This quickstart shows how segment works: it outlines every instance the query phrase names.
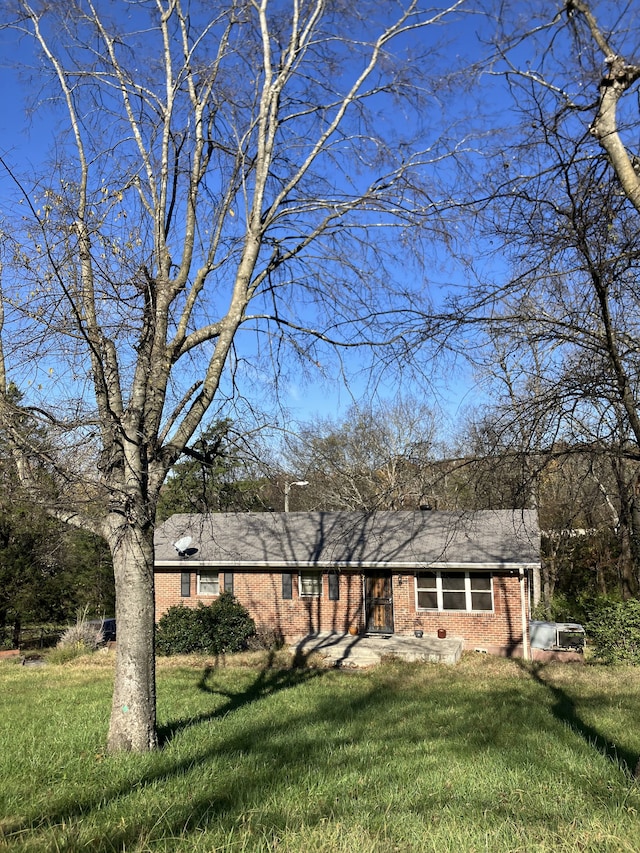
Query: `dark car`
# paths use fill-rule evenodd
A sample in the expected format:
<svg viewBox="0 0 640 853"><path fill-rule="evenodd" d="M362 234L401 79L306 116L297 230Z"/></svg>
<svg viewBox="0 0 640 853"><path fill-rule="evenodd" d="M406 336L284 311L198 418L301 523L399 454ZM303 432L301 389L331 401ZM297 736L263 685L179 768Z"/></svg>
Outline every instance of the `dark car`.
<svg viewBox="0 0 640 853"><path fill-rule="evenodd" d="M116 640L116 622L115 618L110 618L105 620L104 618L102 627L104 636L105 642L114 641Z"/></svg>
<svg viewBox="0 0 640 853"><path fill-rule="evenodd" d="M91 620L90 624L102 630L104 643L116 640L116 622L115 618L106 618L101 620Z"/></svg>

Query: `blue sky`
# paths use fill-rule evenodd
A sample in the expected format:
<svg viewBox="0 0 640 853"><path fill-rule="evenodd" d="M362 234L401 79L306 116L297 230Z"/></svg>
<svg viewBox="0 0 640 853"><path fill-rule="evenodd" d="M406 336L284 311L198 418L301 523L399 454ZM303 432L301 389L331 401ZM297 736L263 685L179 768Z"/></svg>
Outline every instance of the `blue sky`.
<svg viewBox="0 0 640 853"><path fill-rule="evenodd" d="M27 116L27 84L16 75L13 68L14 60L24 58L24 48L9 31L0 31L0 71L2 78L0 89L0 149L6 160L20 170L39 169L39 165L51 152L56 132L50 119L42 109L32 117ZM375 388L376 393L384 397L391 397L398 392L398 380L391 373L372 383L367 375L351 379L349 387L345 387L333 368L327 377L319 370L304 378L294 367L290 375L284 377L279 388L283 405L297 419L306 420L317 414L334 417L342 415L350 405ZM437 392L434 404L442 406L445 418L457 419L462 408L481 398L481 393L474 383L468 368L459 358L455 366L446 363L435 373L434 382ZM423 274L428 277L434 294L446 292L451 285L463 285L463 277L454 260L441 248L425 261L427 266ZM273 384L271 374L251 361L251 347L250 343L242 350L247 359L242 368L257 400L268 397ZM453 44L449 49L454 52L473 54L476 49L476 33L483 21L475 14L452 30ZM14 188L4 172L0 177L0 202L2 209L11 211ZM49 369L46 364L33 365L35 384L49 383ZM358 357L345 353L345 358L354 368ZM408 382L401 390L409 394L417 388ZM421 274L415 267L408 271L410 275ZM438 253L440 262L437 267L435 259Z"/></svg>

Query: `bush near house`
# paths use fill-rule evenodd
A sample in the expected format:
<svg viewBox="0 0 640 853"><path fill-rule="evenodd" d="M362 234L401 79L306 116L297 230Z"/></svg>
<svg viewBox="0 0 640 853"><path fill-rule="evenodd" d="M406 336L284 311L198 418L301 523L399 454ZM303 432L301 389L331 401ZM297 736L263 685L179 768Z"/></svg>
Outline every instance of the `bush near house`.
<svg viewBox="0 0 640 853"><path fill-rule="evenodd" d="M169 608L159 621L156 630L156 651L161 655L189 654L194 653L217 654L240 651L246 648L249 638L255 635L255 625L246 608L239 604L233 595L225 592L209 605L199 604L195 609L179 605Z"/></svg>
<svg viewBox="0 0 640 853"><path fill-rule="evenodd" d="M590 646L596 657L608 664L625 663L640 665L640 601L633 599L625 601L615 601L608 599L601 599L593 604L586 626Z"/></svg>

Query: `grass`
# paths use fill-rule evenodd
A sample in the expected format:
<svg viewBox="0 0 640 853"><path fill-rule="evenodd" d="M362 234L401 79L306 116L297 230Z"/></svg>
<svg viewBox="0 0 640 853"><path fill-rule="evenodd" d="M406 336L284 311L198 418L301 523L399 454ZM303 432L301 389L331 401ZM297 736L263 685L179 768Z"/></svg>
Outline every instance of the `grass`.
<svg viewBox="0 0 640 853"><path fill-rule="evenodd" d="M9 662L0 663L0 850L113 853L120 851L166 851L278 853L401 853L434 851L637 851L640 846L640 785L629 776L640 752L640 670L552 665L537 668L472 654L455 667L389 662L369 671L353 672L267 665L266 659L244 660L244 666L221 665L196 659L160 659L158 671L158 714L162 747L156 754L105 756L103 749L109 713L113 657L101 653L63 665L32 668Z"/></svg>

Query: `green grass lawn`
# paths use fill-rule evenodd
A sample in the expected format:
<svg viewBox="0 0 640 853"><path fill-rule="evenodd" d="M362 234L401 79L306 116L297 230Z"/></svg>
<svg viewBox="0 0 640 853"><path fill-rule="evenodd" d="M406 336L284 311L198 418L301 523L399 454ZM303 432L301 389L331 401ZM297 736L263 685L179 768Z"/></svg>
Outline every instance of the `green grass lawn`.
<svg viewBox="0 0 640 853"><path fill-rule="evenodd" d="M103 752L109 713L113 658L106 653L68 664L35 668L0 662L0 851L235 851L387 853L394 851L640 851L640 786L628 773L640 753L640 670L561 665L533 668L484 656L467 656L456 666L390 663L362 672L258 666L218 666L195 660L158 662L158 711L162 748L156 754L107 756Z"/></svg>

